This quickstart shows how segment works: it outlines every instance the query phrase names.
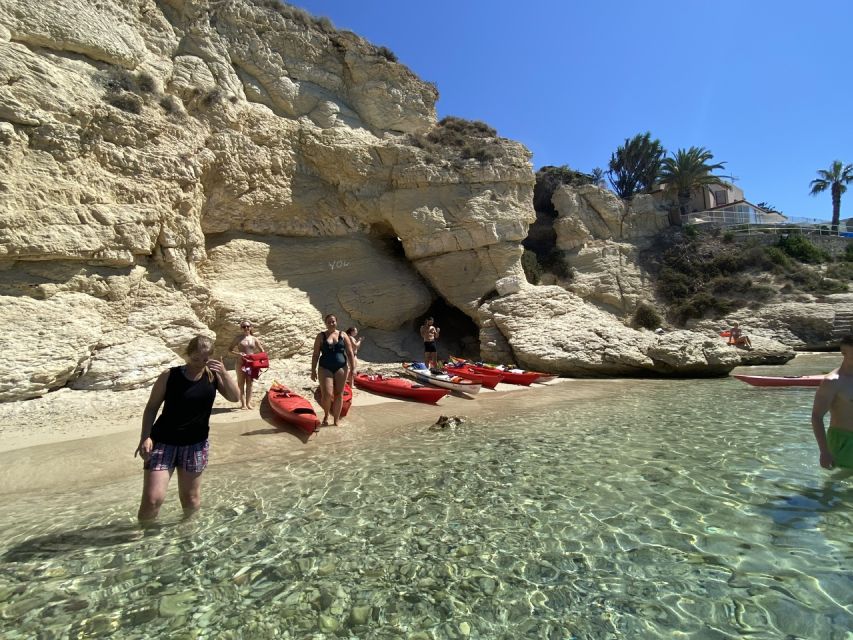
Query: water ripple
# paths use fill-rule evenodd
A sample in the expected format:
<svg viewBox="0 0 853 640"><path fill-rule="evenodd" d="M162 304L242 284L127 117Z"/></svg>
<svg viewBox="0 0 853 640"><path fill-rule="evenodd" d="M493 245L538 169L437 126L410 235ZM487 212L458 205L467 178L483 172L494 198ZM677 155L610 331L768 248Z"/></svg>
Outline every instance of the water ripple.
<svg viewBox="0 0 853 640"><path fill-rule="evenodd" d="M609 401L566 401L541 412L465 425L449 433L417 429L391 439L379 449L348 443L318 455L215 467L207 475L202 516L183 523L171 503L157 529L138 530L129 511L138 497L138 478L74 495L22 497L4 509L0 569L0 634L5 638L123 637L228 638L672 638L676 633L689 638L848 638L853 623L851 558L853 483L819 471L808 421L811 394L786 389L772 394L719 381L631 381Z"/></svg>

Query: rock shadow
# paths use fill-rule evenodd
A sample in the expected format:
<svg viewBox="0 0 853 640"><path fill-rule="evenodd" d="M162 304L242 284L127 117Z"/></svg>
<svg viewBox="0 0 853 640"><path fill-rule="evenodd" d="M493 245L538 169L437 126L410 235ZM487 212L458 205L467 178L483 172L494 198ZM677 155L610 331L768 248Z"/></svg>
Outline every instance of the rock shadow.
<svg viewBox="0 0 853 640"><path fill-rule="evenodd" d="M4 562L28 562L42 560L86 549L110 547L136 542L148 534L149 529L144 529L137 523L111 523L109 524L83 528L75 530L48 534L27 539L10 547L2 556Z"/></svg>

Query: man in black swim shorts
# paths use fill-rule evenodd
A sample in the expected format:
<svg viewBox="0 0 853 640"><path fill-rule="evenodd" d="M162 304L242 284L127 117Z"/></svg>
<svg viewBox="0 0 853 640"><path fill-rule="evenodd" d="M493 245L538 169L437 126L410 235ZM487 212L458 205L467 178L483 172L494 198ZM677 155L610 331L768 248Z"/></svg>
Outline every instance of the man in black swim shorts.
<svg viewBox="0 0 853 640"><path fill-rule="evenodd" d="M420 334L424 342L424 361L427 366L431 368L438 368L437 348L436 344L440 333L440 329L434 325L434 318L428 317L424 322L420 329Z"/></svg>

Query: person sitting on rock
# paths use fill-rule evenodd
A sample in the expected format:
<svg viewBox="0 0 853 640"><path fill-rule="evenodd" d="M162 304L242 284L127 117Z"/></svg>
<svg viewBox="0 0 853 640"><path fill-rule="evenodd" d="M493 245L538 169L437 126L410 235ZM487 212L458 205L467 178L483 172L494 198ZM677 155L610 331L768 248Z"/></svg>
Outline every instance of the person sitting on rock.
<svg viewBox="0 0 853 640"><path fill-rule="evenodd" d="M742 346L750 350L752 349L751 341L748 335L746 335L740 327L738 322L734 321L731 330L730 328L729 344L736 346Z"/></svg>

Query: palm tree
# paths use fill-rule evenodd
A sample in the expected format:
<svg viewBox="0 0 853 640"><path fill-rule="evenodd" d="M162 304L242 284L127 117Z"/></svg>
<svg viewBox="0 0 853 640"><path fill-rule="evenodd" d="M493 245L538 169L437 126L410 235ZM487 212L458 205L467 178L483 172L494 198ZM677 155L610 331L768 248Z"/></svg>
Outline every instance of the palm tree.
<svg viewBox="0 0 853 640"><path fill-rule="evenodd" d="M853 164L843 165L841 161L835 160L831 165L829 170L818 170L817 172L820 177L810 182L810 195L814 196L829 189L831 193L833 210L831 223L833 231L837 231L839 223L840 215L841 195L847 191L847 184L853 182Z"/></svg>
<svg viewBox="0 0 853 640"><path fill-rule="evenodd" d="M629 139L612 154L609 164L608 177L615 193L622 199L629 200L637 193L648 192L654 187L665 151L658 139L651 139L651 132L643 134L638 134Z"/></svg>
<svg viewBox="0 0 853 640"><path fill-rule="evenodd" d="M671 209L670 216L670 223L681 226L681 216L688 213L687 208L694 190L704 186L725 184L721 178L710 172L722 169L725 163L709 164L713 157L713 153L703 147L691 147L687 149L680 149L673 155L663 159L658 181L676 194L678 203L678 209Z"/></svg>

